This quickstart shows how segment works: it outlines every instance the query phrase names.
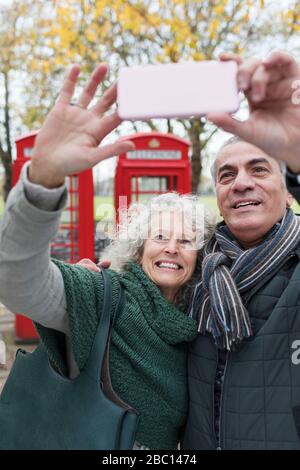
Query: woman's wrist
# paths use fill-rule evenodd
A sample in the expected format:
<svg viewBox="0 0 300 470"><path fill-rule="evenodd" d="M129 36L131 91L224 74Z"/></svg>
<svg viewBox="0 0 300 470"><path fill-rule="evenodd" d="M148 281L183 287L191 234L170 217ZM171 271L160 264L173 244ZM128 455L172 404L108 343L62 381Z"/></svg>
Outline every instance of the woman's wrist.
<svg viewBox="0 0 300 470"><path fill-rule="evenodd" d="M67 197L67 189L66 185L61 186L57 188L52 188L50 189L38 184L35 184L30 181L28 177L28 172L30 163L26 163L22 169L20 178L23 182L25 195L29 203L38 209L45 211L57 211L63 209L65 205Z"/></svg>
<svg viewBox="0 0 300 470"><path fill-rule="evenodd" d="M66 178L51 174L51 171L47 170L46 166L43 167L43 169L39 168L34 162L31 162L28 172L28 178L31 183L40 185L46 188L51 189L57 188L65 184L65 179Z"/></svg>

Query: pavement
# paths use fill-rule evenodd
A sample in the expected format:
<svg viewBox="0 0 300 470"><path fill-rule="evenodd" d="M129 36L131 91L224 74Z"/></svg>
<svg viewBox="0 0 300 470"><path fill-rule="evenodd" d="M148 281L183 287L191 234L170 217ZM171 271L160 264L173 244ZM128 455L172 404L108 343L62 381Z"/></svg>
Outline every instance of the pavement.
<svg viewBox="0 0 300 470"><path fill-rule="evenodd" d="M15 318L14 314L12 313L1 304L0 305L0 371L0 392L1 392L11 368L14 361L15 355L18 348L24 349L28 351L32 351L36 348L37 344L20 344L20 341L16 345L15 338L15 328L14 324ZM5 349L5 363L3 364L1 363L3 359L3 352Z"/></svg>

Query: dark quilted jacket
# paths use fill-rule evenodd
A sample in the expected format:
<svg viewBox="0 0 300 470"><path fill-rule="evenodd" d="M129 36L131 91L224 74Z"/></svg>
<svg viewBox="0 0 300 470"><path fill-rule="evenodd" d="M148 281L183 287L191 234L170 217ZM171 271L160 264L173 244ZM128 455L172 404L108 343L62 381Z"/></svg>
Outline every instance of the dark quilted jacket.
<svg viewBox="0 0 300 470"><path fill-rule="evenodd" d="M249 311L255 335L251 339L244 341L239 350L228 354L223 379L220 406L220 448L225 449L300 449L300 263L298 254L294 254L272 279L264 279L264 283L256 286L244 301ZM189 363L189 382L190 404L187 424L183 441L183 449L214 449L218 446L216 440L214 398L218 360L217 349L209 336L205 337L199 335L190 346Z"/></svg>

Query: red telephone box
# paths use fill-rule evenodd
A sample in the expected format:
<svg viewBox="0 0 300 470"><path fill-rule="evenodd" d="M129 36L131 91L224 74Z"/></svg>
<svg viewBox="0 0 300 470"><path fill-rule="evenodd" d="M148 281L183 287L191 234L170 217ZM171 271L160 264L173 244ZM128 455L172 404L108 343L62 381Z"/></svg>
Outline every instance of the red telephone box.
<svg viewBox="0 0 300 470"><path fill-rule="evenodd" d="M62 215L59 230L55 238L51 244L51 256L70 263L75 263L82 258L89 258L94 259L94 194L92 170L88 170L79 174L68 177L66 181L68 188L68 201L65 209ZM13 164L13 187L17 182L24 163L30 160L37 132L31 134L24 136L16 140L17 156ZM29 341L38 337L32 321L22 315L16 314L15 331L17 341Z"/></svg>
<svg viewBox="0 0 300 470"><path fill-rule="evenodd" d="M191 192L191 171L188 153L190 142L170 134L166 134L155 132L149 133L141 133L122 138L134 142L136 150L120 155L117 166L115 181L115 208L118 219L118 210L120 206L124 206L123 201L119 198L125 196L125 201L128 207L133 202L142 202L154 195L172 191L180 193L187 193Z"/></svg>

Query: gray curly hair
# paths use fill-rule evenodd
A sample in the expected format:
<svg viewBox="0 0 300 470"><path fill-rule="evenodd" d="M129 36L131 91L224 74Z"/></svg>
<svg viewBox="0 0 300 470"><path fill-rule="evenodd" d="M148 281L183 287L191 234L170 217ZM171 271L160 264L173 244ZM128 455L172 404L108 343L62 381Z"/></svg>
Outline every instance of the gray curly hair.
<svg viewBox="0 0 300 470"><path fill-rule="evenodd" d="M116 235L110 244L101 254L100 261L108 258L111 262L111 268L116 271L125 271L127 262L134 261L140 263L143 253L144 245L149 235L149 229L151 225L151 220L155 215L165 211L175 211L182 214L192 225L196 233L196 248L199 250L196 268L191 280L180 290L180 294L174 302L182 307L186 306L190 295L191 288L199 274L201 269L201 250L205 241L209 239L213 232L215 225L215 221L212 216L199 200L198 196L190 195L181 195L177 193L165 193L152 198L145 204L136 204L131 205L126 216L122 218L118 227Z"/></svg>

